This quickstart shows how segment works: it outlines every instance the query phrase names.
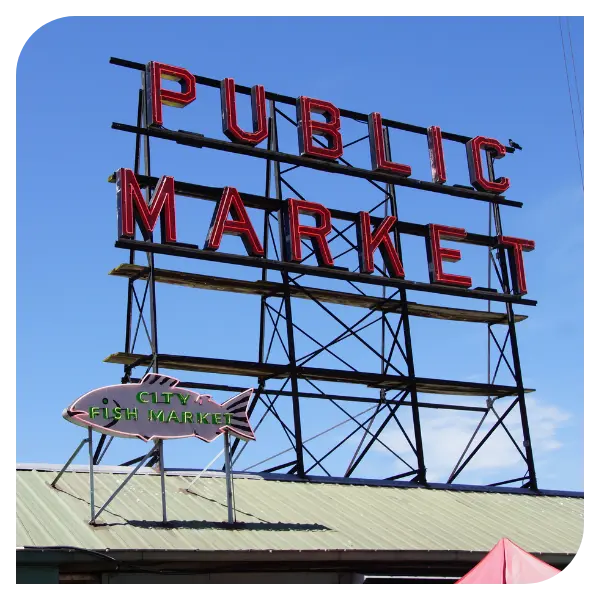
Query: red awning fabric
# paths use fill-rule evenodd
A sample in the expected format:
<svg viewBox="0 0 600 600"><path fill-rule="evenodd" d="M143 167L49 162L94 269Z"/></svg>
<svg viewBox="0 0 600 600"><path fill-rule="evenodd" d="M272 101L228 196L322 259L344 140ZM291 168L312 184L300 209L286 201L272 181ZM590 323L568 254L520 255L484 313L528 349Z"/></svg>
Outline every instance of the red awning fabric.
<svg viewBox="0 0 600 600"><path fill-rule="evenodd" d="M536 583L550 578L561 571L555 568L525 551L507 538L502 538L480 562L456 583L461 584L509 584Z"/></svg>

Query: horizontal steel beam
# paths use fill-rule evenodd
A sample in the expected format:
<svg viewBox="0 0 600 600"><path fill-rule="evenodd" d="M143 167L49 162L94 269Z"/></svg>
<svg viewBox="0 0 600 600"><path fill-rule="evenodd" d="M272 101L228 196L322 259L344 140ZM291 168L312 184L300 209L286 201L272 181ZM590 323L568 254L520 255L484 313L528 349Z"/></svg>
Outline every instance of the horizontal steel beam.
<svg viewBox="0 0 600 600"><path fill-rule="evenodd" d="M299 389L298 396L303 398L324 400L357 402L368 403L380 403L389 405L400 404L404 404L410 406L409 402L387 399L382 401L379 395L377 398L348 395L338 395L326 393L322 393L304 392ZM194 382L180 381L179 385L184 388L220 391L226 391L239 393L247 390L247 387L199 382ZM474 412L487 412L487 408L472 406L446 404L423 402L418 402L418 408L444 409ZM271 389L262 389L261 392L266 395L293 397L292 391ZM131 383L138 383L142 380L138 378L130 378Z"/></svg>
<svg viewBox="0 0 600 600"><path fill-rule="evenodd" d="M284 292L283 284L271 281L247 281L201 274L160 269L154 268L154 276L156 282L193 288L274 297L281 297ZM373 296L308 287L305 293L304 289L293 287L288 291L294 298L309 299L307 292L314 298L322 302L337 304L393 313L402 313L404 303L398 300L387 300ZM492 324L508 324L507 315L504 313L428 305L412 302L406 302L409 316L468 322ZM133 279L146 280L149 275L149 268L141 265L121 264L110 272L110 275ZM520 322L528 317L524 315L515 315L515 321Z"/></svg>
<svg viewBox="0 0 600 600"><path fill-rule="evenodd" d="M189 244L164 244L124 238L119 238L115 243L114 247L152 253L211 261L216 262L269 269L281 272L285 271L302 274L388 287L493 301L533 306L537 306L537 301L523 298L515 295L475 289L463 289L456 287L416 282L408 280L351 272L343 268L329 268L297 263L293 263L249 256L202 250Z"/></svg>
<svg viewBox="0 0 600 600"><path fill-rule="evenodd" d="M272 161L304 167L326 172L339 174L368 180L394 184L400 186L448 195L520 208L524 206L522 202L507 199L503 196L477 191L467 186L437 184L432 182L403 177L395 174L348 166L335 162L306 157L206 137L202 134L179 130L178 131L153 127L147 128L113 122L111 127L116 130L174 141L179 144L197 148L209 148L222 151L261 158Z"/></svg>
<svg viewBox="0 0 600 600"><path fill-rule="evenodd" d="M511 386L417 377L411 378L406 376L328 369L302 366L297 368L299 378L363 385L380 388L393 389L405 389L414 384L418 392L436 394L496 397L511 396L518 393L518 388ZM176 370L214 373L270 379L278 379L290 377L290 365L219 359L178 355L158 354L158 361L162 368ZM119 352L108 356L103 362L128 365L134 363L147 367L152 361L152 355L147 355ZM535 390L528 389L524 392L531 392ZM380 402L378 398L373 402Z"/></svg>
<svg viewBox="0 0 600 600"><path fill-rule="evenodd" d="M427 135L427 128L393 120L382 118L382 125L392 128L419 134ZM297 98L290 96L267 91L265 94L267 100L271 100L295 107ZM146 65L142 63L111 57L109 63L141 71L145 70ZM368 114L340 108L340 115L343 117L366 123L368 119ZM194 75L196 82L207 87L220 88L221 84L221 80L197 75ZM472 137L446 132L441 132L442 138L448 140L465 144L469 141ZM235 87L237 93L251 95L251 87L238 84ZM509 146L505 146L506 153L513 153L514 149Z"/></svg>

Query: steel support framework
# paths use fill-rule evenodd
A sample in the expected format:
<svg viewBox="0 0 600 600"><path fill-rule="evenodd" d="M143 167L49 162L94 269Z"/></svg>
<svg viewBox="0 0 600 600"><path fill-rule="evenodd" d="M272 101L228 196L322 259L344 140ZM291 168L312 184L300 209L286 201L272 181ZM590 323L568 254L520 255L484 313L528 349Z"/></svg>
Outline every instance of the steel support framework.
<svg viewBox="0 0 600 600"><path fill-rule="evenodd" d="M425 409L479 412L482 418L447 480L452 485L495 432L502 430L520 454L525 468L523 475L491 484L498 486L518 482L525 488L537 490L537 486L515 324L524 317L514 314L513 304L536 304L513 293L505 249L494 247L495 236L502 234L500 204L519 207L521 203L477 192L466 186L441 186L415 180L408 186L489 202L489 235L469 234L467 242L488 246L488 287L480 290L454 291L430 289L426 291L487 299L488 312L419 305L409 301L408 292L419 287L407 282L389 281L383 261L375 264L376 275L361 277L359 273L331 272L330 276L343 281L349 291L317 290L304 284L305 277L318 273L307 263L315 251L303 240L307 252L299 266L285 263L279 255L283 235L281 209L285 189L298 199L304 199L287 174L305 167L359 177L381 192L382 198L370 211L375 225L386 215L401 216L396 185L406 186L407 182L355 168L343 158L328 165L279 152L278 127L297 125L281 106L294 104L295 99L267 92L269 132L267 150L207 139L200 135L147 127L143 83L139 94L136 126L113 124L114 129L135 133L134 171L149 200L157 180L150 172L150 137L169 139L188 145L257 156L266 160L264 197L242 194L244 201L263 210L262 243L269 261L204 252L188 244L156 245L148 235L142 240L118 240L116 246L129 249L129 263L111 274L128 277L125 351L106 360L124 364L123 382L138 381L141 377L132 378L133 370L145 365L146 371L171 368L210 372L209 367L188 366L197 358L159 355L157 309L155 291L156 281L196 287L214 284L214 288L260 295L260 323L257 359L257 391L248 409L256 432L267 419L279 425L290 443L289 449L273 454L283 462L260 461L264 472L285 472L307 478L319 468L326 476L352 478L375 445L402 464L403 470L384 479L427 484L427 452L422 437L421 414ZM410 324L418 316L458 320L473 320L486 324L488 344L488 378L484 406L468 406L420 401L419 380L415 369ZM369 374L361 372L361 353L370 353L379 359L378 397L327 393L310 374L310 361L325 356L346 366L347 377L337 370L333 381L348 382ZM262 280L249 290L249 283L155 269L155 255L160 253L260 267ZM347 435L336 438L325 452L310 449L308 443L339 426L305 439L302 431L304 398L317 399L335 406L353 429ZM305 330L294 318L295 304L299 302L311 302L343 329L340 334L324 342L319 340L319 332ZM348 247L334 258L359 249L348 231L355 226L352 215L334 209L331 216L351 222L343 227L334 224L331 240L343 241ZM176 181L176 193L216 202L219 189ZM334 313L331 303L360 305L361 300L370 304L362 318L351 323ZM341 473L329 472L326 462L340 447L353 447L352 457ZM393 231L393 243L402 259L401 233L424 235L424 227L399 221ZM385 144L390 161L389 128L426 134L425 128L383 119ZM339 355L335 346L351 338L362 348L354 363ZM392 427L401 433L410 451L400 454L386 442L384 434ZM520 420L521 445L507 426L506 419L517 406ZM181 384L187 387L239 391L239 386L190 381ZM510 389L495 385L500 367L505 366L515 381ZM235 467L248 444L236 439L231 446L231 467ZM303 356L297 355L297 336L311 340L318 348ZM94 454L94 464L100 462L112 440L102 435ZM380 284L381 296L376 302L360 287L364 283ZM372 345L361 333L367 328L380 327L379 345ZM270 359L275 346L284 350L287 365L273 365ZM342 117L364 124L367 115L341 109ZM353 415L349 407L354 401L372 403L372 408ZM142 331L150 348L145 354L134 354ZM112 58L111 63L142 71L145 65ZM232 374L244 374L243 367L232 361L221 361ZM463 144L470 138L443 132L444 139ZM494 406L499 399L512 400L501 415ZM491 301L504 302L504 313L491 313ZM439 393L453 393L450 383L439 380ZM196 82L216 88L215 80L196 76ZM291 402L291 420L284 417L280 406ZM488 154L488 176L494 181L493 156ZM147 265L136 265L136 251L143 251ZM151 464L162 461L158 446L151 455ZM361 136L344 147L366 142L369 136ZM501 292L492 289L492 273L497 277ZM236 92L249 95L250 88L237 85ZM271 272L279 276L280 282L268 278ZM143 174L140 168L142 149L144 158ZM197 286L190 282L203 278Z"/></svg>
<svg viewBox="0 0 600 600"><path fill-rule="evenodd" d="M125 352L130 353L135 351L141 325L149 346L150 363L146 369L144 375L150 372L159 372L158 353L158 333L154 253L145 251L147 269L145 279L140 282L136 276L128 278L125 338ZM151 175L150 140L149 136L135 135L134 170L136 177L144 176L150 179ZM145 79L142 73L137 105L137 127L147 127L147 119L145 85ZM99 464L114 438L105 434L101 434L93 458L93 464ZM162 443L156 442L155 447L146 466L151 467L157 464L162 465L164 455ZM130 383L132 370L138 365L125 365L122 383ZM145 189L146 203L150 203L153 186L147 185ZM129 264L136 264L136 251L132 248L129 252ZM125 462L120 466L129 466L139 461L144 457L140 456ZM153 234L144 234L144 241L153 242ZM140 169L143 156L143 173ZM161 467L161 477L164 472Z"/></svg>

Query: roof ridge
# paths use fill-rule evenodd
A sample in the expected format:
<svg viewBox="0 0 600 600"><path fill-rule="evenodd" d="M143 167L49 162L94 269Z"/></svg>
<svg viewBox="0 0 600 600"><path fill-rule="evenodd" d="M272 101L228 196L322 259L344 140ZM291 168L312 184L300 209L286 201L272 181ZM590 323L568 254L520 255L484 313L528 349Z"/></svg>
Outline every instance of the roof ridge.
<svg viewBox="0 0 600 600"><path fill-rule="evenodd" d="M233 472L235 479L252 479L269 481L347 485L358 485L362 486L459 492L511 494L535 497L556 497L583 498L585 493L578 491L552 490L543 489L536 491L525 488L499 487L458 484L430 483L424 485L410 482L355 478L347 478L319 476L312 476L301 478L295 475L289 475L266 473ZM223 471L179 468L172 468L165 471L166 476L214 478L225 477ZM57 472L61 470L64 465L44 463L16 463L16 471L46 471ZM93 470L98 473L130 473L136 466L128 467L117 465L96 465ZM66 472L74 472L89 473L89 464L67 466ZM158 471L152 468L143 467L138 470L138 475L159 475Z"/></svg>

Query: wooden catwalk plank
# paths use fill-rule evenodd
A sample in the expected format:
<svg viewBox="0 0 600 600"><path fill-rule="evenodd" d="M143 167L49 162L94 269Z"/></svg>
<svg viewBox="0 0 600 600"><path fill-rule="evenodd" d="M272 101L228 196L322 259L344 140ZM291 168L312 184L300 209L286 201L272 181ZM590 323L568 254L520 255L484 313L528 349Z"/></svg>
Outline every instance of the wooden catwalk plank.
<svg viewBox="0 0 600 600"><path fill-rule="evenodd" d="M256 295L283 296L283 286L275 282L241 280L162 269L155 269L155 278L157 282L194 288ZM403 305L399 300L389 300L382 304L382 298L332 290L309 288L303 289L292 287L290 291L291 295L298 298L314 298L325 303L345 305L380 310L382 306L387 312L400 313ZM408 312L410 316L490 324L507 324L506 314L502 313L422 304L408 301ZM148 278L149 268L139 265L121 264L110 272L111 275L129 278L144 279ZM525 315L515 315L515 321L520 322L527 318Z"/></svg>

